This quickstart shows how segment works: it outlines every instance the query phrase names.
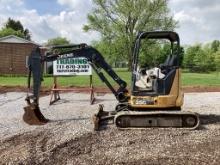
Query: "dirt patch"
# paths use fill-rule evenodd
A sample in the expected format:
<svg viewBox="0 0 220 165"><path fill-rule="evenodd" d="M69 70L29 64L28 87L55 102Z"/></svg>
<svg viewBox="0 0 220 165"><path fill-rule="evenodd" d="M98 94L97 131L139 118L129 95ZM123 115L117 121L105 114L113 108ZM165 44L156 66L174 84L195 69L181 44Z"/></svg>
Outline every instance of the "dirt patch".
<svg viewBox="0 0 220 165"><path fill-rule="evenodd" d="M22 86L0 86L0 93L13 92L22 92L27 91L27 88Z"/></svg>
<svg viewBox="0 0 220 165"><path fill-rule="evenodd" d="M181 87L183 88L183 92L187 93L198 92L220 92L220 86L183 86L185 87Z"/></svg>
<svg viewBox="0 0 220 165"><path fill-rule="evenodd" d="M210 136L206 135L207 130L187 131L189 130L163 129L134 130L121 131L112 127L105 131L84 134L84 135L66 141L61 143L54 143L50 140L55 134L50 130L30 132L25 134L17 135L8 139L4 140L4 145L1 145L0 150L0 163L9 162L12 160L16 164L20 163L31 164L211 164L216 165L220 163L220 132L212 131Z"/></svg>
<svg viewBox="0 0 220 165"><path fill-rule="evenodd" d="M0 86L0 94L1 94L9 92L27 92L27 87L23 86ZM52 89L48 88L42 88L41 91L41 95L44 96L50 94L50 90Z"/></svg>
<svg viewBox="0 0 220 165"><path fill-rule="evenodd" d="M220 92L220 86L184 86L183 88L182 86L183 92L187 93L198 92ZM23 86L0 86L0 93L13 92L27 92L27 88ZM70 88L75 90L75 92L80 91L78 92L85 93L89 93L90 89L89 87L77 87L72 86L68 87L62 87L68 89L70 89ZM111 93L111 91L106 87L96 87L95 86L94 91L99 94L106 93ZM41 89L41 96L44 96L50 94L51 88L48 88L44 87L42 88ZM65 93L65 91L60 91L63 93Z"/></svg>
<svg viewBox="0 0 220 165"><path fill-rule="evenodd" d="M0 94L0 164L95 164L188 164L207 164L216 165L220 164L220 93L214 92L210 93L185 93L183 111L190 111L200 113L201 125L198 130L164 129L128 130L119 130L112 125L108 126L99 132L94 132L91 118L99 104L90 105L89 100L89 94L71 93L63 93L60 101L51 106L48 106L50 96L45 96L40 99L40 105L43 115L51 120L48 124L41 126L30 126L25 124L22 120L23 109L25 93L12 93ZM99 97L98 99L105 109L112 110L117 103L113 95L106 94Z"/></svg>

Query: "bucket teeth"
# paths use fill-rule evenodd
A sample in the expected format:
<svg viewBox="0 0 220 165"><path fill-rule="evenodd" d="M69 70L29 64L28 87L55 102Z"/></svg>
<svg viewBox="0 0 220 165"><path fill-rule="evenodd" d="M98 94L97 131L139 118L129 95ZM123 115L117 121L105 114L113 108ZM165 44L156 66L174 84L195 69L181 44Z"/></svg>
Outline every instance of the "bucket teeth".
<svg viewBox="0 0 220 165"><path fill-rule="evenodd" d="M30 125L41 125L46 124L49 120L44 117L40 110L38 106L34 105L29 105L25 107L24 108L24 113L23 118L24 122Z"/></svg>

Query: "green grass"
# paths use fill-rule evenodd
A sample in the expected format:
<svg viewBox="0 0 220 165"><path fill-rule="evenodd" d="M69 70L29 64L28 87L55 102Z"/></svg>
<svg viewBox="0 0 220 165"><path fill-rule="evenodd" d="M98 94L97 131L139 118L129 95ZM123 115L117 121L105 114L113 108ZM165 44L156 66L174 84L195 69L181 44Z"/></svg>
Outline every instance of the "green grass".
<svg viewBox="0 0 220 165"><path fill-rule="evenodd" d="M182 73L182 82L183 86L193 86L220 86L220 73L184 73L186 72ZM58 84L61 86L78 86L82 87L85 86L89 86L89 76L72 76L70 77L58 77ZM14 77L0 76L0 85L3 86L26 86L27 78L25 77ZM130 84L130 79L131 73L123 69L116 69L117 74L124 80L129 84ZM95 73L93 75L93 83L95 87L105 87L105 84L101 82L101 81ZM53 83L53 77L47 77L49 76L45 77L43 82L42 85L46 87L51 87ZM108 77L110 81L113 85L115 84L113 80L112 79Z"/></svg>
<svg viewBox="0 0 220 165"><path fill-rule="evenodd" d="M191 86L195 85L206 86L220 86L220 73L214 72L212 73L182 73L182 82L183 86Z"/></svg>

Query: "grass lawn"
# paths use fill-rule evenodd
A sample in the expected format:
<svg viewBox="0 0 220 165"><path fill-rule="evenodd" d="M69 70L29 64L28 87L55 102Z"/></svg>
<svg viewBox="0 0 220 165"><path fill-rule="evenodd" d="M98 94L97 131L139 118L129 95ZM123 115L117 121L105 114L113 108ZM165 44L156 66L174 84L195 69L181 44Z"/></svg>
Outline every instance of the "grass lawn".
<svg viewBox="0 0 220 165"><path fill-rule="evenodd" d="M207 73L209 74L205 73L182 73L182 82L183 86L191 86L195 85L206 86L220 86L220 73L214 72L212 73Z"/></svg>
<svg viewBox="0 0 220 165"><path fill-rule="evenodd" d="M205 73L182 73L182 82L183 86L220 86L220 73L210 73L209 74ZM62 86L88 86L89 84L89 76L73 76L71 77L58 77L58 84ZM26 86L26 81L27 83L26 77L9 77L1 76L0 79L0 86ZM131 75L128 71L121 69L117 69L116 71L119 76L129 84L130 84L130 79ZM101 82L101 81L95 73L94 74L93 78L94 86L97 87L105 87L105 84ZM46 87L51 87L53 83L53 77L44 77L44 80L42 85ZM111 80L110 82L113 84L116 84Z"/></svg>

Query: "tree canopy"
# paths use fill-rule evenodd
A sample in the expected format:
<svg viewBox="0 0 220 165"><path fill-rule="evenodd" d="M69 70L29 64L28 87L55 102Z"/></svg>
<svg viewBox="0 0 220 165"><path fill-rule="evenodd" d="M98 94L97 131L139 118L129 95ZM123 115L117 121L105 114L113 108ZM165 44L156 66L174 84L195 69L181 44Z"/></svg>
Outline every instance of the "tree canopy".
<svg viewBox="0 0 220 165"><path fill-rule="evenodd" d="M216 68L217 71L220 72L220 48L218 51L214 53L214 60Z"/></svg>
<svg viewBox="0 0 220 165"><path fill-rule="evenodd" d="M190 70L188 71L195 72L208 72L218 70L219 72L220 67L219 63L220 59L220 45L218 44L219 42L218 40L214 40L213 42L202 45L203 44L197 44L190 46L187 48L184 56L183 65L186 68Z"/></svg>
<svg viewBox="0 0 220 165"><path fill-rule="evenodd" d="M138 31L168 30L173 30L177 23L169 13L168 4L167 0L113 0L93 0L95 6L90 14L88 14L88 24L84 26L84 31L91 31L91 30L100 32L102 38L101 42L104 42L108 49L110 49L108 52L112 52L110 50L114 50L119 53L114 54L115 56L119 56L127 59L130 66L131 66L132 54L135 37Z"/></svg>
<svg viewBox="0 0 220 165"><path fill-rule="evenodd" d="M8 19L4 26L0 31L0 36L3 37L9 35L15 35L22 38L29 40L31 40L31 35L28 29L23 27L23 26L19 20L17 21L10 18L8 18Z"/></svg>
<svg viewBox="0 0 220 165"><path fill-rule="evenodd" d="M63 45L70 44L70 42L67 38L63 37L58 37L50 39L49 39L46 44L47 46L58 45Z"/></svg>
<svg viewBox="0 0 220 165"><path fill-rule="evenodd" d="M2 28L0 31L0 37L4 37L10 35L14 35L19 37L24 38L24 34L20 31L15 31L14 29L10 28Z"/></svg>

